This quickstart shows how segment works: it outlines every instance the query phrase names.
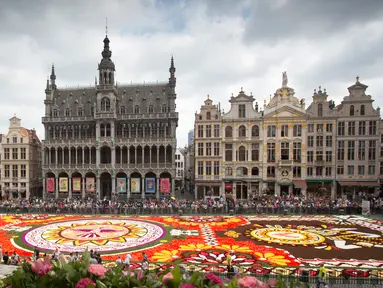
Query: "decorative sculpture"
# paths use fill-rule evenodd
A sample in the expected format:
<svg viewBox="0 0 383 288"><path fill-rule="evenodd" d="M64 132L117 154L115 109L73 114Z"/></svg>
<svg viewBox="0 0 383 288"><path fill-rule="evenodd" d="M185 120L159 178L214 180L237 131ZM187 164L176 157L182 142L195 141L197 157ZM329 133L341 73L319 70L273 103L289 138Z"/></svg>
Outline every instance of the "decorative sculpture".
<svg viewBox="0 0 383 288"><path fill-rule="evenodd" d="M285 70L282 74L282 87L287 87L288 81L287 73Z"/></svg>

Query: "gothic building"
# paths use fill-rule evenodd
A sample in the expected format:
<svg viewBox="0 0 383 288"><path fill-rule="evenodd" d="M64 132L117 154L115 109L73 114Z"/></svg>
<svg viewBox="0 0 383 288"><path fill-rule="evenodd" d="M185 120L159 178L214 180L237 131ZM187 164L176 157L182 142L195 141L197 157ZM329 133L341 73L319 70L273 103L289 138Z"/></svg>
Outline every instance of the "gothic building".
<svg viewBox="0 0 383 288"><path fill-rule="evenodd" d="M176 128L178 124L178 114L176 110L176 83L174 61L172 56L169 72L170 76L169 81L152 83L123 85L115 83L115 65L111 58L112 53L109 46L110 40L105 36L101 62L98 65L98 81L92 87L61 88L56 85L55 69L53 65L50 77L47 81L45 93L45 116L41 119L45 129L45 139L43 143L43 189L45 198L96 197L103 199L153 198L163 196L169 196L174 192L176 136Z"/></svg>

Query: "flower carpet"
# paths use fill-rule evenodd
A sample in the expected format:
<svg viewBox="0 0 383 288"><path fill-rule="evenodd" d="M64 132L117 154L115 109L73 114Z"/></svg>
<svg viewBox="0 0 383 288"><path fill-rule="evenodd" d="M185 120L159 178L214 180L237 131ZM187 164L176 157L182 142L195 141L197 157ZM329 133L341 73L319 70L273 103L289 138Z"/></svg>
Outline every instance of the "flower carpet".
<svg viewBox="0 0 383 288"><path fill-rule="evenodd" d="M3 254L16 252L21 256L30 257L35 247L39 248L42 253L52 253L57 247L62 253L81 252L87 248L101 253L104 261L115 261L119 256L124 259L127 252L131 253L133 261L140 262L144 250L152 265L167 266L181 263L191 265L197 270L212 271L225 271L225 262L228 251L234 251L233 262L244 272L262 273L271 269L293 268L303 266L318 266L324 263L334 266L346 266L376 268L383 267L383 224L377 221L358 216L238 216L227 217L223 216L194 217L180 216L162 217L158 216L88 215L70 215L14 214L16 215L0 215L0 242Z"/></svg>

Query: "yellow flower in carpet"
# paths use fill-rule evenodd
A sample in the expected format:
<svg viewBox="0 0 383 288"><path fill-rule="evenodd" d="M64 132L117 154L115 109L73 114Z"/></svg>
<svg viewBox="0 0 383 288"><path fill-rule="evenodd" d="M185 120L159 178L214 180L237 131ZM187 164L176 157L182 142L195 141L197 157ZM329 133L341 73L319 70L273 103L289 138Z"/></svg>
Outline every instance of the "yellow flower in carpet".
<svg viewBox="0 0 383 288"><path fill-rule="evenodd" d="M175 219L171 217L166 217L168 218L164 218L164 221L169 222L176 222L176 220Z"/></svg>
<svg viewBox="0 0 383 288"><path fill-rule="evenodd" d="M170 262L174 260L179 258L178 254L178 250L173 250L171 251L167 250L163 250L159 252L155 252L153 256L152 255L152 260L153 260L157 262Z"/></svg>
<svg viewBox="0 0 383 288"><path fill-rule="evenodd" d="M208 249L213 248L209 245L201 244L189 244L185 245L180 245L180 246L179 250L188 251L199 251Z"/></svg>
<svg viewBox="0 0 383 288"><path fill-rule="evenodd" d="M236 245L231 245L223 244L215 248L220 249L227 251L231 251L230 250L234 251L234 253L245 253L252 252L252 251L249 247Z"/></svg>
<svg viewBox="0 0 383 288"><path fill-rule="evenodd" d="M232 230L230 230L226 232L225 231L224 235L230 237L234 238L238 238L240 235L240 233L238 233Z"/></svg>
<svg viewBox="0 0 383 288"><path fill-rule="evenodd" d="M255 252L255 255L259 257L259 260L261 260L269 262L271 264L279 266L288 266L286 265L291 262L289 261L291 260L285 259L283 255L275 255L274 253L268 252L263 254L259 252Z"/></svg>
<svg viewBox="0 0 383 288"><path fill-rule="evenodd" d="M233 218L227 218L226 221L228 222L237 223L243 221L241 219L236 217L231 217Z"/></svg>
<svg viewBox="0 0 383 288"><path fill-rule="evenodd" d="M161 243L167 243L169 241L167 240L160 240Z"/></svg>

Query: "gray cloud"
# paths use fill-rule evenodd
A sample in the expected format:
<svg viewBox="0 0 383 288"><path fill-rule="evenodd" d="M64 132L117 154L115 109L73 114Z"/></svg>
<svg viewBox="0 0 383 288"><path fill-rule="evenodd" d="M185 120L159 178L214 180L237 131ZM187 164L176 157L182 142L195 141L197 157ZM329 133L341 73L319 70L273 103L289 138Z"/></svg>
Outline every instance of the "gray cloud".
<svg viewBox="0 0 383 288"><path fill-rule="evenodd" d="M44 113L45 83L53 61L56 67L57 83L61 87L93 84L97 71L97 64L101 58L102 42L105 32L105 17L108 17L109 35L111 42L112 58L116 65L116 80L122 83L167 80L171 53L175 56L177 84L177 109L181 114L177 133L179 146L183 146L187 141L187 133L193 127L194 115L209 93L214 102L221 102L223 108L228 112L231 93L237 94L242 86L247 93L252 92L260 104L281 85L281 71L287 70L291 86L295 88L298 97L305 98L310 102L312 90L320 85L327 88L329 95L339 103L358 73L365 84L370 85L369 92L381 107L383 102L378 96L383 87L380 50L383 30L377 23L381 17L382 6L381 1L346 1L348 5L343 1L287 1L283 0L263 1L214 1L152 1L116 1L86 0L77 2L71 1L17 1L5 0L0 2L0 80L2 104L0 108L0 132L6 133L12 113L17 113L25 127L38 129L39 136L43 137L41 118Z"/></svg>

